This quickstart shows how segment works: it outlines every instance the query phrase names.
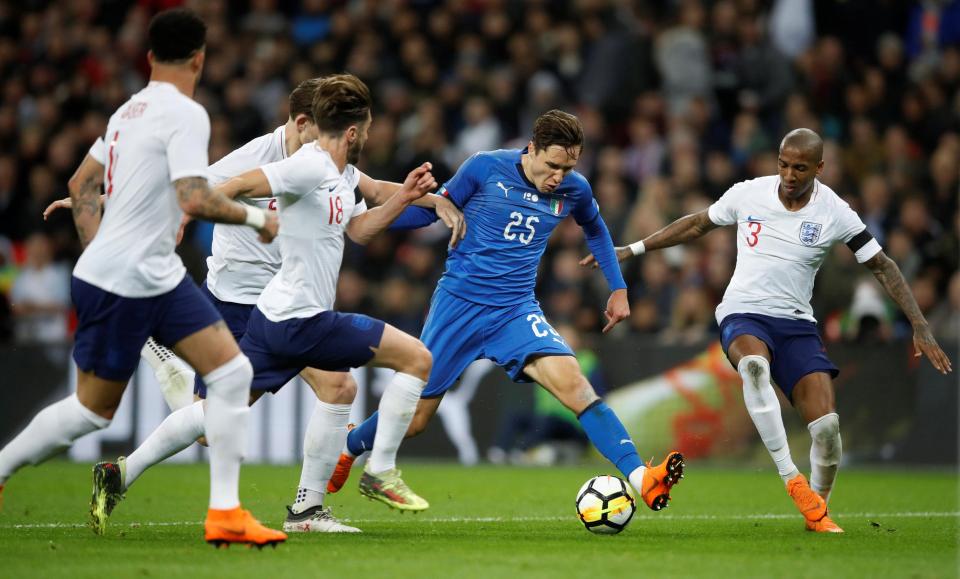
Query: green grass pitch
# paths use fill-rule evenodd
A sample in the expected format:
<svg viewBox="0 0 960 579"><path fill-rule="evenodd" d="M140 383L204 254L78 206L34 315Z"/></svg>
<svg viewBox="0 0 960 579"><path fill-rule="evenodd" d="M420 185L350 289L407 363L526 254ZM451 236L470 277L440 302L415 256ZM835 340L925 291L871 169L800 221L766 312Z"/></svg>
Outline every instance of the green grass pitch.
<svg viewBox="0 0 960 579"><path fill-rule="evenodd" d="M732 577L958 577L958 478L955 473L899 470L842 470L831 504L833 517L847 532L838 536L807 533L773 470L717 469L688 463L686 478L674 490L672 507L658 514L642 508L624 534L598 537L584 530L574 515L574 493L588 477L612 470L602 464L573 468L525 469L405 463L405 480L433 504L427 513L402 515L363 498L356 492L356 472L346 488L326 501L336 513L364 530L362 535L295 535L277 550L238 547L217 551L203 542L201 521L205 512L208 484L206 465L164 465L146 473L115 512L106 536L96 537L85 525L90 483L89 465L54 462L20 472L8 485L0 521L0 577L256 577L260 578L301 577L516 577ZM278 527L298 483L298 467L245 466L242 475L242 495L246 507L265 522Z"/></svg>

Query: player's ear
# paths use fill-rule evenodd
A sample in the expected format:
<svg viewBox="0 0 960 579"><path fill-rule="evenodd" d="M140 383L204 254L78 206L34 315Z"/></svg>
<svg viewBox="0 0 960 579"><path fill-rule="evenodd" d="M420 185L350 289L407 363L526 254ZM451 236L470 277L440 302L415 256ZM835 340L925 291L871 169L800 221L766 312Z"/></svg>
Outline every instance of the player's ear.
<svg viewBox="0 0 960 579"><path fill-rule="evenodd" d="M817 165L816 175L817 177L821 176L823 169L824 165L824 161L822 159Z"/></svg>
<svg viewBox="0 0 960 579"><path fill-rule="evenodd" d="M147 57L148 63L151 68L154 66L155 60L155 56L152 50L148 50Z"/></svg>
<svg viewBox="0 0 960 579"><path fill-rule="evenodd" d="M199 74L202 70L205 60L205 49L201 48L193 55L190 61L191 69L193 72Z"/></svg>

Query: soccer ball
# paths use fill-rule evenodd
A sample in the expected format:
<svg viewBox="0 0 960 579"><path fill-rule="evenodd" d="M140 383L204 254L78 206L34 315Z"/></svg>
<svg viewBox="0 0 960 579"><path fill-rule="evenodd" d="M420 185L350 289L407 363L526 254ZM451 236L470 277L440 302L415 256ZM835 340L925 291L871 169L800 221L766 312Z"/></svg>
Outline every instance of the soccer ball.
<svg viewBox="0 0 960 579"><path fill-rule="evenodd" d="M603 534L615 534L624 530L631 520L636 510L636 502L631 487L621 479L615 476L604 475L591 478L579 490L576 497L576 508L580 519L588 531Z"/></svg>

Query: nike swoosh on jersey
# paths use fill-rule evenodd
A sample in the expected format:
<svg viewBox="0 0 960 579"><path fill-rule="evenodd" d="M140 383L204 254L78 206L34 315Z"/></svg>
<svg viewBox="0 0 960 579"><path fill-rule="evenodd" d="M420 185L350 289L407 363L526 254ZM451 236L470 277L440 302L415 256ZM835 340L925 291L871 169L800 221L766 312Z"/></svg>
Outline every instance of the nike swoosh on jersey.
<svg viewBox="0 0 960 579"><path fill-rule="evenodd" d="M747 215L749 216L745 219L749 222L759 222L766 221L764 220L766 219L753 217L752 215Z"/></svg>

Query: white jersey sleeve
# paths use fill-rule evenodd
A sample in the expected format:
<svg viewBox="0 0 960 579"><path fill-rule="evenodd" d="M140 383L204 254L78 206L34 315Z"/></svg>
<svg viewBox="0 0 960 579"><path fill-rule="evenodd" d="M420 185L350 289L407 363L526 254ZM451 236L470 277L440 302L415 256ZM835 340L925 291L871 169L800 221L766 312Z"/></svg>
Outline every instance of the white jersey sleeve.
<svg viewBox="0 0 960 579"><path fill-rule="evenodd" d="M186 177L208 177L208 146L210 134L210 122L206 111L200 107L189 107L186 114L174 118L175 125L172 130L167 144L166 155L171 182Z"/></svg>
<svg viewBox="0 0 960 579"><path fill-rule="evenodd" d="M88 151L89 156L102 165L105 164L105 143L102 137L98 137Z"/></svg>
<svg viewBox="0 0 960 579"><path fill-rule="evenodd" d="M860 234L866 232L866 226L859 217L856 212L851 209L848 204L839 211L837 218L838 238L843 242L849 245L852 240ZM857 244L851 247L854 251L858 263L864 263L881 251L881 246L868 232L869 240L862 244Z"/></svg>
<svg viewBox="0 0 960 579"><path fill-rule="evenodd" d="M737 208L742 205L742 193L744 189L741 184L737 184L729 189L715 202L708 207L708 217L715 225L722 226L734 225L738 223Z"/></svg>
<svg viewBox="0 0 960 579"><path fill-rule="evenodd" d="M307 195L319 187L336 187L338 181L330 179L329 174L309 156L301 155L294 155L286 159L265 165L261 169L265 174L274 196L281 195L300 197Z"/></svg>

